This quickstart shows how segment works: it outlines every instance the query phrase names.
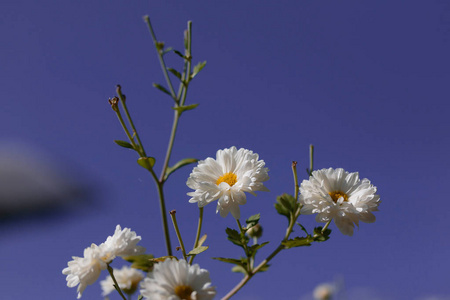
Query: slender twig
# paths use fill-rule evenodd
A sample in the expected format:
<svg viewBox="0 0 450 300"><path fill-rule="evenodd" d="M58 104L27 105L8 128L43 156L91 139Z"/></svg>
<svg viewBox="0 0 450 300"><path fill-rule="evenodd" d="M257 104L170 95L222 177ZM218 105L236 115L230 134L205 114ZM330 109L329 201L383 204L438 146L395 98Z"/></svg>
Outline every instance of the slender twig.
<svg viewBox="0 0 450 300"><path fill-rule="evenodd" d="M332 220L331 218L325 225L322 229L321 232L323 234L330 224Z"/></svg>
<svg viewBox="0 0 450 300"><path fill-rule="evenodd" d="M170 79L164 59L162 54L162 50L158 46L158 41L155 34L152 26L150 20L149 16L144 16L144 20L147 24L153 40L155 48L156 48L161 67L162 70L167 83L169 87L170 93L173 99L178 105L179 101L176 96L172 83Z"/></svg>
<svg viewBox="0 0 450 300"><path fill-rule="evenodd" d="M173 210L169 212L171 213L170 214L174 228L175 229L178 240L179 241L183 256L183 257L186 261L187 259L186 253L183 241L179 229L176 218L176 212L177 211Z"/></svg>
<svg viewBox="0 0 450 300"><path fill-rule="evenodd" d="M118 283L117 282L115 276L114 278L113 269L109 264L107 264L107 268L110 275L114 283L114 286L117 291L124 300L127 300L120 288Z"/></svg>
<svg viewBox="0 0 450 300"><path fill-rule="evenodd" d="M295 188L294 192L294 196L297 202L298 199L299 193L298 175L297 174L297 163L298 162L294 161L292 163L292 169L294 178Z"/></svg>
<svg viewBox="0 0 450 300"><path fill-rule="evenodd" d="M312 173L314 169L313 167L314 155L314 147L311 143L310 148L310 162L309 175L312 176Z"/></svg>
<svg viewBox="0 0 450 300"><path fill-rule="evenodd" d="M160 184L164 184L165 176L170 159L174 143L175 137L177 131L178 123L180 117L180 113L177 111L174 112L174 116L171 133L165 158L161 173L159 180Z"/></svg>
<svg viewBox="0 0 450 300"><path fill-rule="evenodd" d="M193 249L197 248L198 246L199 241L201 233L202 224L203 218L203 207L199 207L199 219L198 223L197 232L195 240ZM192 264L194 259L195 255L193 255L190 257L189 264Z"/></svg>

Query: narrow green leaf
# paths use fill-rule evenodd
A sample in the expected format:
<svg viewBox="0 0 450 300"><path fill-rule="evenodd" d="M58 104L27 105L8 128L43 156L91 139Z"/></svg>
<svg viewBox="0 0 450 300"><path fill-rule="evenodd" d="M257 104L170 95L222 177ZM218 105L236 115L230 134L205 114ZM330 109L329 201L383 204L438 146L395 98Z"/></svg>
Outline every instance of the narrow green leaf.
<svg viewBox="0 0 450 300"><path fill-rule="evenodd" d="M158 89L167 94L171 96L171 94L166 88L159 84L155 83L153 83L153 86Z"/></svg>
<svg viewBox="0 0 450 300"><path fill-rule="evenodd" d="M153 260L154 256L150 254L145 254L141 255L137 255L124 257L125 260L131 263L131 267L137 269L144 270L142 271L148 272L152 271L155 262L151 260Z"/></svg>
<svg viewBox="0 0 450 300"><path fill-rule="evenodd" d="M264 272L268 270L270 265L268 264L264 265L260 270L259 268L258 272Z"/></svg>
<svg viewBox="0 0 450 300"><path fill-rule="evenodd" d="M260 217L260 213L259 213L255 215L253 215L246 220L246 222L248 225L247 227L249 228L254 226L259 223Z"/></svg>
<svg viewBox="0 0 450 300"><path fill-rule="evenodd" d="M287 248L299 247L306 246L311 246L311 242L315 241L310 237L295 237L297 238L287 240L281 243Z"/></svg>
<svg viewBox="0 0 450 300"><path fill-rule="evenodd" d="M191 255L196 255L207 250L210 247L206 246L200 246L192 250L187 254L188 256Z"/></svg>
<svg viewBox="0 0 450 300"><path fill-rule="evenodd" d="M180 80L181 80L181 74L176 70L172 68L171 68L166 69L170 72Z"/></svg>
<svg viewBox="0 0 450 300"><path fill-rule="evenodd" d="M243 261L241 260L230 258L214 257L213 257L211 258L217 260L224 262L238 265L241 265L245 262L241 262Z"/></svg>
<svg viewBox="0 0 450 300"><path fill-rule="evenodd" d="M134 151L134 147L129 143L125 141L119 140L114 140L115 143L120 146L126 148L133 149Z"/></svg>
<svg viewBox="0 0 450 300"><path fill-rule="evenodd" d="M169 176L169 175L180 168L189 164L198 162L198 159L192 158L187 158L179 161L174 165L170 167L168 167L166 172L165 179L166 180Z"/></svg>
<svg viewBox="0 0 450 300"><path fill-rule="evenodd" d="M169 47L165 49L162 53L162 55L164 55L172 51L174 49L171 47Z"/></svg>
<svg viewBox="0 0 450 300"><path fill-rule="evenodd" d="M303 225L297 222L295 223L300 226L303 232L304 231L308 236L309 234L306 229Z"/></svg>
<svg viewBox="0 0 450 300"><path fill-rule="evenodd" d="M198 245L198 246L202 246L203 244L206 240L207 236L205 233L199 240Z"/></svg>
<svg viewBox="0 0 450 300"><path fill-rule="evenodd" d="M181 52L177 50L173 50L173 52L179 56L184 59L186 59L186 58Z"/></svg>
<svg viewBox="0 0 450 300"><path fill-rule="evenodd" d="M247 275L248 272L247 271L244 267L240 265L237 265L232 268L232 272L239 273L243 273L241 274Z"/></svg>
<svg viewBox="0 0 450 300"><path fill-rule="evenodd" d="M137 160L137 161L139 165L148 170L151 170L153 167L155 163L155 158L151 157L142 157Z"/></svg>
<svg viewBox="0 0 450 300"><path fill-rule="evenodd" d="M228 240L232 242L232 243L241 247L243 247L248 243L249 239L247 236L243 236L243 238L240 233L237 231L233 229L227 228L226 231Z"/></svg>
<svg viewBox="0 0 450 300"><path fill-rule="evenodd" d="M193 74L192 72L191 78L193 78L205 67L206 63L206 61L202 61L204 62L199 62L193 69Z"/></svg>
<svg viewBox="0 0 450 300"><path fill-rule="evenodd" d="M184 106L173 107L171 108L181 113L185 111L191 110L196 108L199 104L190 104L192 105Z"/></svg>

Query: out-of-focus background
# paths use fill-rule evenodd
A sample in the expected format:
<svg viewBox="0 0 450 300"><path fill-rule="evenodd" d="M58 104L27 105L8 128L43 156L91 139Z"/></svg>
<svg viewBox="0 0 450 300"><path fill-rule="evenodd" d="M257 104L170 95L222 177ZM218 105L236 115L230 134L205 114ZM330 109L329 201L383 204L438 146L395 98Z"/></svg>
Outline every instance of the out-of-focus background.
<svg viewBox="0 0 450 300"><path fill-rule="evenodd" d="M153 82L165 83L142 15L149 14L159 40L182 51L182 34L188 20L193 20L193 62L207 60L207 65L190 86L188 103L200 103L198 108L183 115L171 163L186 157L205 158L233 145L257 151L270 169L269 192L248 197L248 203L240 208L244 218L260 211L264 234L262 241L273 241L258 255L261 260L275 248L284 233L286 221L273 210L276 195L294 190L290 164L298 160L301 179L305 179L309 144L315 144L316 168L340 167L368 178L377 186L382 200L375 224L362 224L352 237L343 236L332 223L333 234L328 242L286 251L275 258L269 272L256 276L234 299L312 299L312 290L322 282L335 282L342 288L339 299L436 300L450 299L448 218L450 207L448 192L449 171L450 3L446 1L194 1L51 1L5 0L0 4L0 85L1 89L0 128L0 275L1 299L76 299L76 289L67 288L62 270L73 256L82 256L83 249L93 243L99 244L112 234L117 223L130 228L143 237L142 244L157 257L165 255L156 189L148 173L136 164L137 154L113 144L113 140L126 138L107 100L115 95L115 85L120 83L148 154L157 158L156 169L160 171L171 125L171 99L151 86ZM222 218L215 214L215 203L205 207L204 232L210 249L195 260L209 271L220 298L240 280L241 275L230 272L230 265L209 258L219 256L237 257L243 253L226 240L225 228L236 226L233 217ZM193 165L174 173L166 186L168 209L175 209L186 244L190 245L195 235L197 208L188 202L186 181ZM101 299L99 284L86 288L83 299ZM300 220L308 229L316 226L313 216L303 216ZM181 68L181 62L173 54L168 60L170 67ZM118 259L112 266L121 267Z"/></svg>

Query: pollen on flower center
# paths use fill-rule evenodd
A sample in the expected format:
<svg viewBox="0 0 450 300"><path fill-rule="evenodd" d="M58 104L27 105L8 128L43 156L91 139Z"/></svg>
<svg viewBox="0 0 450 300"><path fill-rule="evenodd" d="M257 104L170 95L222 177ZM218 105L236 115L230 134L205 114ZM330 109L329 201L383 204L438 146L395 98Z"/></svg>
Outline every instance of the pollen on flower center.
<svg viewBox="0 0 450 300"><path fill-rule="evenodd" d="M343 197L345 202L349 201L348 200L348 195L341 191L333 191L328 193L336 204L338 200L338 199L342 197Z"/></svg>
<svg viewBox="0 0 450 300"><path fill-rule="evenodd" d="M223 182L226 182L230 187L234 185L237 181L237 177L234 173L230 172L228 173L227 173L218 178L216 182L216 185L218 185Z"/></svg>
<svg viewBox="0 0 450 300"><path fill-rule="evenodd" d="M177 296L181 299L186 300L192 300L191 295L193 291L191 287L186 285L178 285L180 286L176 286L174 291Z"/></svg>

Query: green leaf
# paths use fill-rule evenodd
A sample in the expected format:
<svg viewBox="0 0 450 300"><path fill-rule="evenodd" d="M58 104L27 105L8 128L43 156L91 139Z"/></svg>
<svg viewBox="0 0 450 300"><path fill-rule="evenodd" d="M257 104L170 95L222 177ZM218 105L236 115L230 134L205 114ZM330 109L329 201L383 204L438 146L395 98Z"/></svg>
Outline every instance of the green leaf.
<svg viewBox="0 0 450 300"><path fill-rule="evenodd" d="M137 269L144 270L142 271L148 272L152 271L154 263L153 258L154 260L154 256L150 254L145 254L141 255L137 255L124 257L125 260L131 263L131 267Z"/></svg>
<svg viewBox="0 0 450 300"><path fill-rule="evenodd" d="M142 300L143 298L143 296L141 295L139 295L137 300Z"/></svg>
<svg viewBox="0 0 450 300"><path fill-rule="evenodd" d="M198 162L198 159L192 158L186 158L179 161L174 165L170 167L168 167L166 172L165 179L166 180L169 176L171 174L175 171L182 167L187 165L190 164Z"/></svg>
<svg viewBox="0 0 450 300"><path fill-rule="evenodd" d="M181 79L181 74L176 70L172 68L168 68L167 70L177 77L180 81Z"/></svg>
<svg viewBox="0 0 450 300"><path fill-rule="evenodd" d="M254 226L259 223L260 217L260 213L258 213L258 214L250 216L246 221L247 225L248 224L247 228L249 228Z"/></svg>
<svg viewBox="0 0 450 300"><path fill-rule="evenodd" d="M290 239L286 241L282 242L282 243L287 249L295 247L310 246L311 246L311 242L315 241L309 236L310 237L297 237L293 239Z"/></svg>
<svg viewBox="0 0 450 300"><path fill-rule="evenodd" d="M187 254L188 256L191 255L196 255L205 251L210 247L207 246L200 246L192 250Z"/></svg>
<svg viewBox="0 0 450 300"><path fill-rule="evenodd" d="M114 140L115 143L120 146L126 148L133 149L134 151L134 147L129 143L125 141L119 140Z"/></svg>
<svg viewBox="0 0 450 300"><path fill-rule="evenodd" d="M206 63L206 61L202 61L204 62L199 62L193 69L193 73L191 74L191 78L193 78L205 67Z"/></svg>
<svg viewBox="0 0 450 300"><path fill-rule="evenodd" d="M186 58L181 52L177 50L173 50L173 52L179 56L184 59L186 59Z"/></svg>
<svg viewBox="0 0 450 300"><path fill-rule="evenodd" d="M301 227L302 231L303 231L307 234L305 235L309 235L309 234L306 229L303 225L297 222L296 223L297 225Z"/></svg>
<svg viewBox="0 0 450 300"><path fill-rule="evenodd" d="M138 164L144 168L148 170L151 170L153 167L155 163L155 158L151 157L140 157L137 161Z"/></svg>
<svg viewBox="0 0 450 300"><path fill-rule="evenodd" d="M184 106L172 107L172 109L173 109L179 112L179 113L183 113L185 111L191 110L196 108L199 104L190 104L192 105Z"/></svg>
<svg viewBox="0 0 450 300"><path fill-rule="evenodd" d="M268 270L270 265L268 264L265 265L258 270L258 272L264 272Z"/></svg>
<svg viewBox="0 0 450 300"><path fill-rule="evenodd" d="M249 238L246 236L245 235L243 236L237 231L233 229L227 228L226 231L228 240L232 242L234 244L244 248L244 245L247 245L248 241L249 243Z"/></svg>
<svg viewBox="0 0 450 300"><path fill-rule="evenodd" d="M164 55L172 51L174 49L171 47L169 47L165 49L162 53L162 55Z"/></svg>
<svg viewBox="0 0 450 300"><path fill-rule="evenodd" d="M198 246L202 246L205 241L207 237L207 235L205 234L199 239Z"/></svg>
<svg viewBox="0 0 450 300"><path fill-rule="evenodd" d="M260 249L269 243L270 242L265 242L261 244L256 244L251 246L251 247L248 248L249 254L250 256L254 257L259 249Z"/></svg>
<svg viewBox="0 0 450 300"><path fill-rule="evenodd" d="M224 262L238 265L243 265L245 262L242 261L242 258L241 260L230 258L214 257L211 258L217 260Z"/></svg>
<svg viewBox="0 0 450 300"><path fill-rule="evenodd" d="M153 86L156 88L169 95L172 96L171 94L166 88L159 84L155 83L153 83Z"/></svg>
<svg viewBox="0 0 450 300"><path fill-rule="evenodd" d="M279 203L275 203L275 208L280 215L284 215L285 216L290 220L290 214L289 210Z"/></svg>
<svg viewBox="0 0 450 300"><path fill-rule="evenodd" d="M246 269L242 266L241 265L237 265L232 268L232 272L239 273L243 273L241 274L247 275L248 273Z"/></svg>

